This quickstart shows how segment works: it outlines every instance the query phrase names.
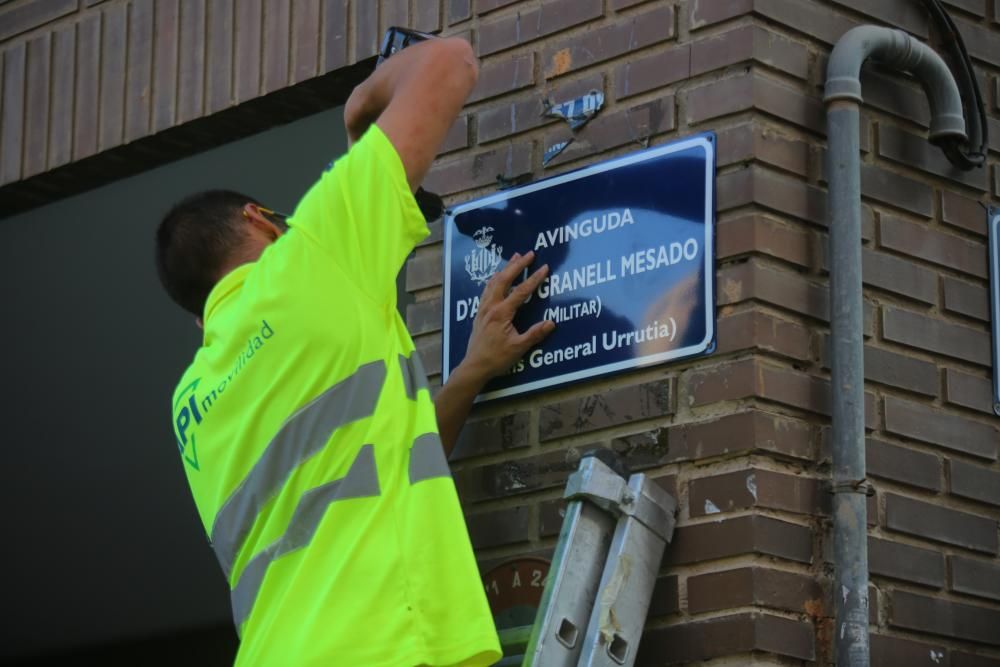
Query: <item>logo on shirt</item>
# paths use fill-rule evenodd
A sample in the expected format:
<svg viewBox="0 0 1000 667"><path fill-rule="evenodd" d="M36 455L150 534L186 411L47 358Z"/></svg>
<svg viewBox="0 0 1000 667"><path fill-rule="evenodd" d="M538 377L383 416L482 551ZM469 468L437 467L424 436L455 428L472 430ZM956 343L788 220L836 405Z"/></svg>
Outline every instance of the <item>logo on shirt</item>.
<svg viewBox="0 0 1000 667"><path fill-rule="evenodd" d="M180 392L173 406L173 413L175 434L181 455L185 462L196 470L200 470L196 441L196 431L204 418L226 391L239 377L242 371L274 335L274 331L266 320L261 320L258 330L248 338L246 347L242 349L228 374L215 380L203 384L201 377L195 379Z"/></svg>
<svg viewBox="0 0 1000 667"><path fill-rule="evenodd" d="M491 227L482 227L473 234L473 239L477 247L468 253L465 257L465 268L471 279L477 284L483 284L498 271L502 260L502 247L493 243L492 233L495 229Z"/></svg>
<svg viewBox="0 0 1000 667"><path fill-rule="evenodd" d="M198 404L196 392L202 378L195 378L181 393L174 405L174 423L177 442L182 458L196 470L200 469L198 461L195 433L196 426L202 422L203 416Z"/></svg>

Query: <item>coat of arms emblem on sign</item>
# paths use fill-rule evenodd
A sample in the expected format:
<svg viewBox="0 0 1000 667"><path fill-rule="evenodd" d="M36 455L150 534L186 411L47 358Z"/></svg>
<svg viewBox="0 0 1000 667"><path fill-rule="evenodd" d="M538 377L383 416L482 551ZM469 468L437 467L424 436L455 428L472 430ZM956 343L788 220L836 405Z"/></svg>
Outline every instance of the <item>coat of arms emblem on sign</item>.
<svg viewBox="0 0 1000 667"><path fill-rule="evenodd" d="M473 239L477 247L468 253L465 257L465 267L471 279L478 284L483 284L497 271L502 261L502 247L492 243L493 238L491 233L495 230L491 227L484 227L477 230L473 235Z"/></svg>

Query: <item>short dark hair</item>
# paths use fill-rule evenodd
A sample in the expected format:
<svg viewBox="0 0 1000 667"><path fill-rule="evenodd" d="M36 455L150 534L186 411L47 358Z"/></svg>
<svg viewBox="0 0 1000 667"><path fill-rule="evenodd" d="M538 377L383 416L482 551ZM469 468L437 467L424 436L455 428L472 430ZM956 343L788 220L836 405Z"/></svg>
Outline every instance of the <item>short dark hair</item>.
<svg viewBox="0 0 1000 667"><path fill-rule="evenodd" d="M255 199L235 191L216 189L193 194L176 203L160 222L156 236L156 266L161 283L170 297L179 305L196 316L202 316L209 293L221 277L221 270L234 254L239 251L247 232L242 212L247 203L257 203Z"/></svg>

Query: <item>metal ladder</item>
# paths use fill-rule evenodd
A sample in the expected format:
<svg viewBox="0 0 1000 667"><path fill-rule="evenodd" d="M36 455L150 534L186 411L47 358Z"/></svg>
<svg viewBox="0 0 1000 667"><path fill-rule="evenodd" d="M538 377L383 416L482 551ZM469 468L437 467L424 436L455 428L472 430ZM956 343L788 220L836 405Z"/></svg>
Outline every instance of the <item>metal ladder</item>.
<svg viewBox="0 0 1000 667"><path fill-rule="evenodd" d="M600 450L584 455L577 470L569 477L564 495L566 512L535 624L499 632L505 656L496 667L564 667L633 666L665 545L671 540L675 522L676 501L642 472L628 476L612 450Z"/></svg>

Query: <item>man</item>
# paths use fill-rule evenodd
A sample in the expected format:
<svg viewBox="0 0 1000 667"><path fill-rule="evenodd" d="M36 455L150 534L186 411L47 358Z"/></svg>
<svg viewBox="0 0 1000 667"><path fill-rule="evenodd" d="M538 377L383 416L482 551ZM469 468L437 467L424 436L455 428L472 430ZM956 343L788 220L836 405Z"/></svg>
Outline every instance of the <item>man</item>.
<svg viewBox="0 0 1000 667"><path fill-rule="evenodd" d="M513 280L530 266L534 255L514 256L486 287L466 356L432 403L422 368L395 304L395 278L409 252L428 232L413 196L476 80L477 64L467 42L441 38L412 46L385 63L353 92L344 109L350 148L307 193L287 222L239 194L214 190L179 203L162 221L157 237L157 263L166 291L203 323L204 341L173 395L174 428L199 513L231 588L234 618L242 640L237 665L343 665L352 666L487 665L500 658L498 642L446 460L478 391L555 328L553 322L540 322L520 334L511 323L516 310L548 272L543 266L513 289Z"/></svg>

